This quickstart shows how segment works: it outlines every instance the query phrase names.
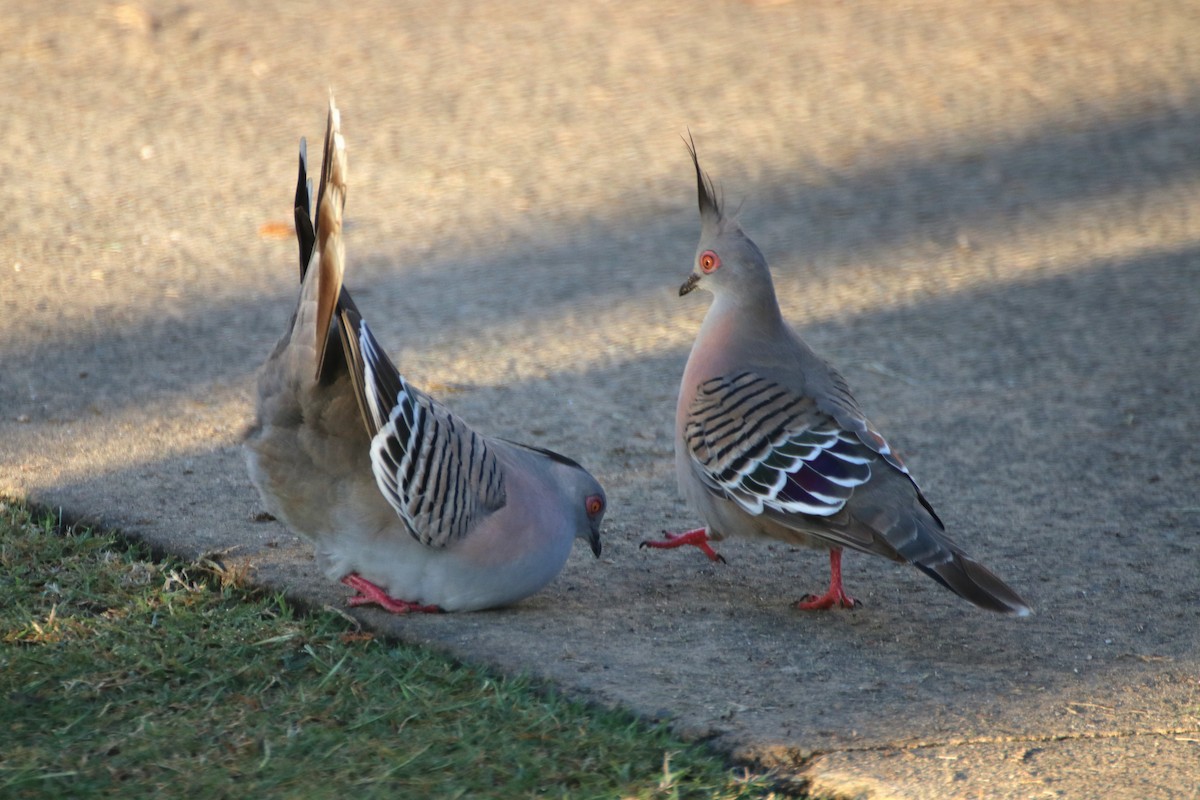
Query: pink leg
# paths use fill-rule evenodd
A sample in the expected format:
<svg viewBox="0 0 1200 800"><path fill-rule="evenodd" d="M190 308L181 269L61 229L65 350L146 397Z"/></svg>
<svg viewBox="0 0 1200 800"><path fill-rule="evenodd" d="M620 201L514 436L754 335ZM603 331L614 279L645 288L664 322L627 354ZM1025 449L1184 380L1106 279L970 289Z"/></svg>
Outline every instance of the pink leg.
<svg viewBox="0 0 1200 800"><path fill-rule="evenodd" d="M350 573L342 579L342 583L355 590L357 594L347 599L347 604L352 607L375 604L394 614L413 613L441 613L441 609L435 605L423 605L390 597L384 590L356 573Z"/></svg>
<svg viewBox="0 0 1200 800"><path fill-rule="evenodd" d="M647 540L640 543L639 547L650 547L660 549L671 549L686 545L691 545L700 549L711 561L725 563L725 559L711 548L708 543L709 539L705 527L675 534L663 530L666 540L656 541Z"/></svg>
<svg viewBox="0 0 1200 800"><path fill-rule="evenodd" d="M852 609L862 604L845 593L842 585L841 568L842 549L838 547L830 549L830 564L831 578L829 590L823 595L819 596L807 595L793 605L796 609L809 611L831 609L835 604L845 608Z"/></svg>

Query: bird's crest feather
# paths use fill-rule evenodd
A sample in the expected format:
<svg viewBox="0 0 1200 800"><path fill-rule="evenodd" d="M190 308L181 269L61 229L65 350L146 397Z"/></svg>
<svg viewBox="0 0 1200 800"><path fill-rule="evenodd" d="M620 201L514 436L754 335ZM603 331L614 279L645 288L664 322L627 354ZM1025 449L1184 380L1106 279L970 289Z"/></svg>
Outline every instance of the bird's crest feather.
<svg viewBox="0 0 1200 800"><path fill-rule="evenodd" d="M698 204L702 220L706 222L711 221L716 222L722 219L721 199L716 191L709 175L700 167L697 153L692 136L689 129L686 145L695 167L697 179Z"/></svg>

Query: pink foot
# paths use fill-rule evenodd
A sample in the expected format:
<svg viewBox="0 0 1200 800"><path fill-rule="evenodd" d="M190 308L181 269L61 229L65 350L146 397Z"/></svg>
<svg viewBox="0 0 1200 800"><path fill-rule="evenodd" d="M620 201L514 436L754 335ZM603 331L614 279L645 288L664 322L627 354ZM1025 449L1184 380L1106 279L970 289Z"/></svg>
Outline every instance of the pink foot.
<svg viewBox="0 0 1200 800"><path fill-rule="evenodd" d="M671 549L686 545L694 546L700 549L711 561L725 563L725 559L708 545L709 538L705 528L699 528L693 530L675 534L666 531L662 531L666 539L659 541L646 540L641 542L639 547L648 547L660 549Z"/></svg>
<svg viewBox="0 0 1200 800"><path fill-rule="evenodd" d="M841 548L832 548L830 552L830 565L831 577L830 586L827 592L821 596L807 595L794 603L795 608L806 611L827 610L837 605L843 608L852 609L861 605L860 601L846 594L843 589L841 575Z"/></svg>
<svg viewBox="0 0 1200 800"><path fill-rule="evenodd" d="M423 605L393 598L387 594L384 590L356 573L350 573L342 579L342 583L355 590L357 594L347 599L347 604L352 607L375 604L394 614L413 613L441 613L441 609L435 605Z"/></svg>

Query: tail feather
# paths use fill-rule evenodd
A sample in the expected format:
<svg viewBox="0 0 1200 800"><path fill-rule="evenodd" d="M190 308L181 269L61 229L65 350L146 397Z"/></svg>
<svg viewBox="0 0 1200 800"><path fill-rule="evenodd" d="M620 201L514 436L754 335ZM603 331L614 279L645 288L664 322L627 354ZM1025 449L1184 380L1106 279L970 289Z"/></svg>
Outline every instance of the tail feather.
<svg viewBox="0 0 1200 800"><path fill-rule="evenodd" d="M294 218L299 250L300 278L302 282L312 259L316 240L312 217L312 182L307 176L307 140L301 137L299 159L299 169L294 206Z"/></svg>
<svg viewBox="0 0 1200 800"><path fill-rule="evenodd" d="M344 245L342 237L342 223L346 192L346 158L345 143L340 132L340 115L331 96L330 100L323 163L317 198L316 219L316 246L319 258L316 330L317 367L316 374L319 380L324 372L330 329L342 289L344 269Z"/></svg>
<svg viewBox="0 0 1200 800"><path fill-rule="evenodd" d="M900 560L913 564L946 588L975 605L988 610L1022 616L1031 614L1029 606L1016 592L988 569L964 553L948 533L928 502L906 473L895 470L881 473L868 485L869 491L857 499L852 515L876 534L875 544L885 544Z"/></svg>
<svg viewBox="0 0 1200 800"><path fill-rule="evenodd" d="M983 565L963 554L956 552L951 559L930 565L914 561L917 567L951 591L975 605L988 610L1020 616L1028 616L1032 611L1026 602L1010 587Z"/></svg>
<svg viewBox="0 0 1200 800"><path fill-rule="evenodd" d="M315 266L318 272L311 277L315 280L317 314L316 325L317 379L320 384L329 385L348 374L364 426L370 437L379 431L367 404L363 364L359 335L362 318L350 294L343 285L345 258L342 225L347 186L347 161L345 143L340 131L340 115L331 93L318 188L314 199L312 179L307 175L307 142L301 139L294 211L301 270L301 281L304 282L310 268ZM394 378L393 383L400 383L399 373L384 356ZM340 346L335 345L334 339L340 340Z"/></svg>
<svg viewBox="0 0 1200 800"><path fill-rule="evenodd" d="M886 537L904 559L917 567L945 587L966 600L984 609L1023 616L1030 615L1030 608L1016 592L987 568L964 553L949 536L936 518L926 516L916 507L912 513L897 516L908 523L909 535L898 541L894 535L897 528L904 529L904 525L895 525L886 530Z"/></svg>

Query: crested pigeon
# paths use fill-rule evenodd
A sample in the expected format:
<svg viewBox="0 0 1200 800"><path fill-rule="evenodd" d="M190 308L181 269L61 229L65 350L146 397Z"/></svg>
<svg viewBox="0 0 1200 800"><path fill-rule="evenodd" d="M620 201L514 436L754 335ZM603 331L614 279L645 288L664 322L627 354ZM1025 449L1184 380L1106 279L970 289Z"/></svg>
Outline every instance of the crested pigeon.
<svg viewBox="0 0 1200 800"><path fill-rule="evenodd" d="M270 513L313 543L323 573L358 592L347 600L353 606L375 603L394 613L474 610L511 604L540 590L561 572L576 538L585 538L598 558L601 550L600 529L607 498L597 480L576 462L557 453L479 434L401 376L370 330L343 283L344 257L342 218L346 189L346 155L339 114L331 95L315 218L303 139L294 207L302 277L298 303L286 332L259 373L256 421L247 435L245 450L249 473Z"/></svg>
<svg viewBox="0 0 1200 800"><path fill-rule="evenodd" d="M681 296L702 287L714 296L685 366L677 403L675 433L676 471L681 490L707 526L642 544L652 547L698 546L711 560L724 560L707 544L729 535L770 538L829 550L831 581L826 594L802 598L795 606L806 611L859 605L842 590L841 556L844 547L912 564L956 594L984 609L1024 616L1031 610L1008 585L956 546L901 459L865 417L842 375L815 353L785 321L778 306L769 268L761 251L722 206L690 140L688 146L695 167L702 229L692 272L678 291Z"/></svg>

